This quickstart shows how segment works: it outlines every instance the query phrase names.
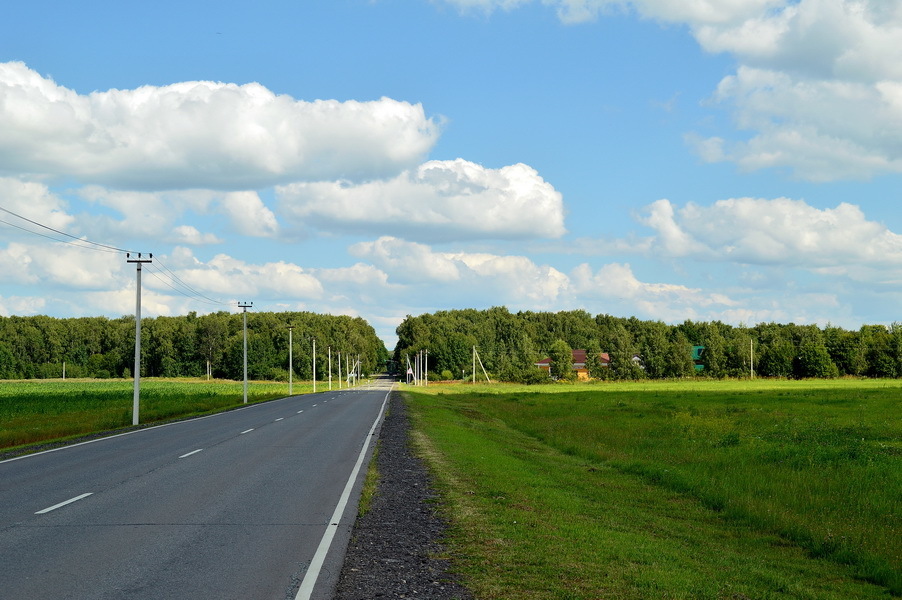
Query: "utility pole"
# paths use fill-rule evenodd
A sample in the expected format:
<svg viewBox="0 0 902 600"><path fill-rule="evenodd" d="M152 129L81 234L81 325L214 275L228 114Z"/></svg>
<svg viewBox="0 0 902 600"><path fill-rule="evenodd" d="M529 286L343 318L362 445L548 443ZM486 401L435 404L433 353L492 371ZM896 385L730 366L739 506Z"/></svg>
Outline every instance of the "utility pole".
<svg viewBox="0 0 902 600"><path fill-rule="evenodd" d="M243 374L244 378L243 389L243 403L247 404L248 388L247 365L247 309L253 307L253 302L247 303L239 302L238 306L243 309L243 329L244 333L243 342L243 346L244 350L243 355Z"/></svg>
<svg viewBox="0 0 902 600"><path fill-rule="evenodd" d="M292 390L293 378L292 374L293 370L293 326L289 325L288 330L289 328L289 395L292 395Z"/></svg>
<svg viewBox="0 0 902 600"><path fill-rule="evenodd" d="M316 393L316 342L315 338L312 338L313 350L312 362L313 382L313 392Z"/></svg>
<svg viewBox="0 0 902 600"><path fill-rule="evenodd" d="M152 262L152 254L148 254L148 258L142 258L142 254L138 253L137 258L132 258L131 253L127 253L127 263L132 263L136 264L137 283L136 288L136 310L135 317L136 321L135 350L134 388L133 399L133 414L132 425L139 425L140 387L141 331L141 282L142 264Z"/></svg>
<svg viewBox="0 0 902 600"><path fill-rule="evenodd" d="M339 389L342 389L342 380L341 359L341 353L339 350L338 355L338 377Z"/></svg>
<svg viewBox="0 0 902 600"><path fill-rule="evenodd" d="M333 390L332 389L332 369L331 348L331 344L328 347L328 379L329 391Z"/></svg>

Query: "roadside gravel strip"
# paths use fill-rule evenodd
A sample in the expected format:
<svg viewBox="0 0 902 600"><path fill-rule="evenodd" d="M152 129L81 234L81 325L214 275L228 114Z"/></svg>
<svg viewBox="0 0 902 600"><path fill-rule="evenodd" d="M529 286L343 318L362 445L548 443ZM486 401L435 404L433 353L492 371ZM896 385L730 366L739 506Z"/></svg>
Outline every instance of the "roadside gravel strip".
<svg viewBox="0 0 902 600"><path fill-rule="evenodd" d="M370 600L376 598L414 598L432 600L469 600L473 597L448 571L448 561L436 557L444 551L440 541L447 526L435 508L436 493L432 489L428 472L422 461L411 454L408 442L409 421L401 394L392 391L379 438L377 465L380 477L370 510L356 520L335 595L335 600Z"/></svg>

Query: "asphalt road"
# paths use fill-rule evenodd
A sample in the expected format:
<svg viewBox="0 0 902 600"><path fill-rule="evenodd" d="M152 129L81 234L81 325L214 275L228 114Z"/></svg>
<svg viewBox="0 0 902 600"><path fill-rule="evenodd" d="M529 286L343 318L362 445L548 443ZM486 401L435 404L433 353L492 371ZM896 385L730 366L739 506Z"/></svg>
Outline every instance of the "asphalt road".
<svg viewBox="0 0 902 600"><path fill-rule="evenodd" d="M6 600L55 599L190 599L195 600L329 598L335 586L356 511L359 490L389 385L291 397L201 419L185 421L0 463L0 597ZM340 519L333 518L343 493L348 501ZM298 591L311 563L318 576L313 587L309 576ZM319 548L331 539L328 553ZM350 485L355 465L360 470Z"/></svg>

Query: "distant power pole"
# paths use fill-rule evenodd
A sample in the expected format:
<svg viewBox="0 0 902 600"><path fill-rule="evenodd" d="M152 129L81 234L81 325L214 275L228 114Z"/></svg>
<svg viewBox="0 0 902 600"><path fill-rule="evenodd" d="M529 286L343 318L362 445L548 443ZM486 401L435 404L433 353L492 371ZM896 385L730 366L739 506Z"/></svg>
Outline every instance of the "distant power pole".
<svg viewBox="0 0 902 600"><path fill-rule="evenodd" d="M315 338L312 338L312 362L313 384L313 392L316 393L316 342Z"/></svg>
<svg viewBox="0 0 902 600"><path fill-rule="evenodd" d="M289 395L292 395L292 388L293 378L292 374L293 368L293 341L292 336L293 330L293 326L288 326L289 332Z"/></svg>
<svg viewBox="0 0 902 600"><path fill-rule="evenodd" d="M247 309L253 307L253 302L247 303L239 302L238 307L243 309L243 332L244 330L243 342L243 402L247 404L248 388L247 365Z"/></svg>
<svg viewBox="0 0 902 600"><path fill-rule="evenodd" d="M138 253L137 258L131 258L131 253L127 253L127 263L136 263L137 282L136 289L136 309L135 316L136 322L135 345L134 393L133 396L133 425L139 425L140 385L141 333L141 282L142 264L152 262L152 254L148 254L148 258L142 258L142 254Z"/></svg>

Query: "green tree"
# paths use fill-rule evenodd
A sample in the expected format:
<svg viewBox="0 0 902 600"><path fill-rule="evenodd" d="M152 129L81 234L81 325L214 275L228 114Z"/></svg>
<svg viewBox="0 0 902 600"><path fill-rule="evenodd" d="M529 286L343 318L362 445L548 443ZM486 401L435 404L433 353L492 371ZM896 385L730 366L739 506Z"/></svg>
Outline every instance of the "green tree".
<svg viewBox="0 0 902 600"><path fill-rule="evenodd" d="M575 377L575 373L573 369L572 349L566 341L558 339L552 344L549 351L549 355L551 359L550 373L553 378L562 379L571 379Z"/></svg>
<svg viewBox="0 0 902 600"><path fill-rule="evenodd" d="M689 341L684 332L678 329L674 329L671 335L670 342L670 351L667 356L664 376L670 378L677 378L690 377L695 375L695 366L692 356L692 345Z"/></svg>

